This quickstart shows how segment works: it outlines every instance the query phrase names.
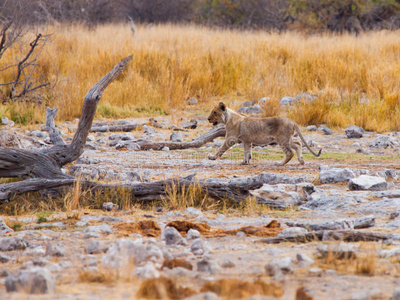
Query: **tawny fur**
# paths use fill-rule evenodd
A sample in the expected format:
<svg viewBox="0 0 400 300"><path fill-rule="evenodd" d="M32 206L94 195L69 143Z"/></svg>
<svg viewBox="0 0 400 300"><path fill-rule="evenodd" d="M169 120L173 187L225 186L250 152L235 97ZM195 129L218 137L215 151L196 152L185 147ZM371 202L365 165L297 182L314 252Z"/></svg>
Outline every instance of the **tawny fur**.
<svg viewBox="0 0 400 300"><path fill-rule="evenodd" d="M215 125L222 123L226 125L226 134L224 144L220 147L215 155L209 155L208 158L214 160L218 158L231 147L237 143L242 142L244 146L244 159L243 164L249 164L251 157L251 145L263 145L268 144L274 141L281 147L285 155L284 161L276 164L282 166L289 162L294 155L293 150L295 150L300 164L304 165L304 160L302 156L302 149L301 143L297 141L292 141L295 131L311 153L318 158L321 154L321 149L317 155L309 146L301 133L298 125L290 119L279 117L259 118L261 117L249 117L238 113L228 108L222 102L212 110L208 118L209 122Z"/></svg>

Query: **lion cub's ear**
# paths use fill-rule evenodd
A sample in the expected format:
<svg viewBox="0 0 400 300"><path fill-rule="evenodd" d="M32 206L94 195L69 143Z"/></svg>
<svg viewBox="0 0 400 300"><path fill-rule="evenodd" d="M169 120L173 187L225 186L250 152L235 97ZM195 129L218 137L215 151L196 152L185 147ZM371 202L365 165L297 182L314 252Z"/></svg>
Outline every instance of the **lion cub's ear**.
<svg viewBox="0 0 400 300"><path fill-rule="evenodd" d="M223 111L227 110L226 109L226 105L222 102L220 102L219 105L219 109Z"/></svg>

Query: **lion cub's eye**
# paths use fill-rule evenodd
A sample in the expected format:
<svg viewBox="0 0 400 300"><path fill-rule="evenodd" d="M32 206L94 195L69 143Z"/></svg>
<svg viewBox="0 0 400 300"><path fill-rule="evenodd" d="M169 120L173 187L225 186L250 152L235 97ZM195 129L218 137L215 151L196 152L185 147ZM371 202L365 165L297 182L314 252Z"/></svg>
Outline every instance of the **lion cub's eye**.
<svg viewBox="0 0 400 300"><path fill-rule="evenodd" d="M213 114L216 114L216 112L213 112Z"/></svg>

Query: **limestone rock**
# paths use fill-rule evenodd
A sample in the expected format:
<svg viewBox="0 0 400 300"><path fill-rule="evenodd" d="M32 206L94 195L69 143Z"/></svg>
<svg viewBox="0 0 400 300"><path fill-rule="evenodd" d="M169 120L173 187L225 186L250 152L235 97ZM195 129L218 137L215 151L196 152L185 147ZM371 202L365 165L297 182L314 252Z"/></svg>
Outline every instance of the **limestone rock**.
<svg viewBox="0 0 400 300"><path fill-rule="evenodd" d="M320 183L326 184L327 183L332 183L344 181L348 181L350 179L355 177L355 175L353 171L347 168L333 168L329 169L321 170L319 175L319 179Z"/></svg>
<svg viewBox="0 0 400 300"><path fill-rule="evenodd" d="M28 270L22 270L18 271L15 275L11 275L5 279L5 283L7 292L25 292L31 294L46 294L55 292L55 280L53 275L45 268L36 267Z"/></svg>
<svg viewBox="0 0 400 300"><path fill-rule="evenodd" d="M353 125L349 126L345 129L346 136L349 138L359 138L363 137L363 135L365 131L363 128Z"/></svg>
<svg viewBox="0 0 400 300"><path fill-rule="evenodd" d="M381 177L372 176L366 175L362 175L357 178L353 178L349 180L348 185L348 186L350 190L360 190L379 191L386 190L387 188L387 183L385 179Z"/></svg>

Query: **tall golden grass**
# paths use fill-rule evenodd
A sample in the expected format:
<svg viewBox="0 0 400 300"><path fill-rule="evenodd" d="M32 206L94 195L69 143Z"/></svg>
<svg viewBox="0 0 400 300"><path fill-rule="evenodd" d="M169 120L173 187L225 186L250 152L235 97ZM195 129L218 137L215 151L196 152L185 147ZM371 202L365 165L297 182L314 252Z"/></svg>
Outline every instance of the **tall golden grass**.
<svg viewBox="0 0 400 300"><path fill-rule="evenodd" d="M45 105L60 107L58 120L70 120L80 116L83 98L92 85L125 56L133 54L134 58L124 73L105 91L99 107L97 117L119 118L158 113L170 113L172 109L183 108L187 97L197 97L202 104L223 99L227 101L257 100L264 96L270 98L264 109L265 115L285 114L278 106L278 100L284 96L292 96L304 92L319 95L316 101L297 103L290 108L286 115L302 125L324 123L336 128L354 124L376 131L400 130L400 111L399 106L400 84L400 32L371 32L360 36L324 34L312 35L291 32L285 33L273 33L214 29L192 26L162 25L149 27L139 26L133 39L128 24L101 25L92 30L79 25L68 25L46 28L47 33L52 33L51 42L41 56L41 60L47 67L42 70L53 80L59 79L53 91L43 92L43 106L38 108L23 104L2 105L0 114L28 123L44 120ZM12 62L17 53L17 48L2 57L1 65ZM11 70L0 72L0 82L6 82L12 78Z"/></svg>

